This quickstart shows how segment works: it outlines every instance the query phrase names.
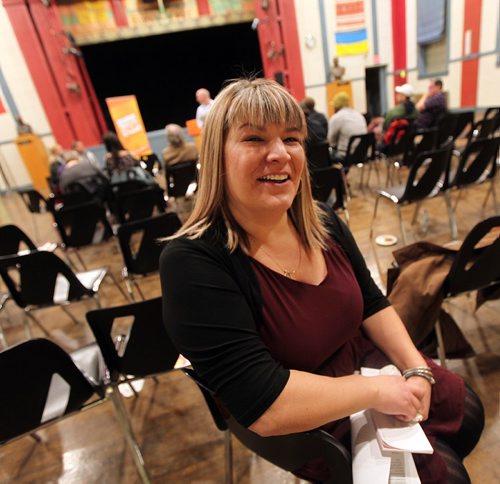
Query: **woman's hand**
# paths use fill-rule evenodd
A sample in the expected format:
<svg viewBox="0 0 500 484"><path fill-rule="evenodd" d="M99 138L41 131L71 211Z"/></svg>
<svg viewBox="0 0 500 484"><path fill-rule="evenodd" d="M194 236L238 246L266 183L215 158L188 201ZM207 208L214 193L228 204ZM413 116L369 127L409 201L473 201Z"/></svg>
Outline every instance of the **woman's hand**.
<svg viewBox="0 0 500 484"><path fill-rule="evenodd" d="M411 387L416 394L422 394L422 397L420 399L420 407L418 411L422 417L422 421L427 420L429 412L430 402L431 397L432 387L431 383L424 378L418 376L414 376L406 379L406 384Z"/></svg>
<svg viewBox="0 0 500 484"><path fill-rule="evenodd" d="M372 408L382 413L396 416L400 420L407 422L414 420L418 412L422 413L420 408L425 407L425 415L427 418L430 398L430 390L425 388L420 382L410 382L401 376L392 375L388 376L368 377L373 380L377 387L377 393L376 400ZM414 380L414 377L409 380Z"/></svg>

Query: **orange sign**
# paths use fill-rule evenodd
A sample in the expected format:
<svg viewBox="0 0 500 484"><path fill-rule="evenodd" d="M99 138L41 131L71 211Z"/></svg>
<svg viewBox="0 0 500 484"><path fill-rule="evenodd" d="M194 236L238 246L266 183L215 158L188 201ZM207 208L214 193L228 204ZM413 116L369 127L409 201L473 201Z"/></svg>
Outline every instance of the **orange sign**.
<svg viewBox="0 0 500 484"><path fill-rule="evenodd" d="M105 98L117 134L121 142L125 148L136 156L151 154L152 152L142 118L135 95Z"/></svg>

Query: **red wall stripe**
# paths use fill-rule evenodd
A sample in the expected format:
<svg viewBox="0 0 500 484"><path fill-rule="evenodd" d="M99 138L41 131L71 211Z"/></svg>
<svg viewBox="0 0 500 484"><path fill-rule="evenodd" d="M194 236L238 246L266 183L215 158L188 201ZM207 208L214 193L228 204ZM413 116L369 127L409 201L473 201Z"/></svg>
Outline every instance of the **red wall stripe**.
<svg viewBox="0 0 500 484"><path fill-rule="evenodd" d="M403 70L406 72L407 67L406 44L406 0L392 0L392 32L393 54L394 84L395 86L403 84L407 81L406 77L401 76L398 71Z"/></svg>
<svg viewBox="0 0 500 484"><path fill-rule="evenodd" d="M468 54L474 54L479 52L479 44L481 29L481 20L482 0L464 0L464 20L462 46L462 52L464 56ZM462 65L461 104L462 107L476 106L477 102L478 78L479 58L463 60ZM470 31L471 38L470 43L470 52L466 52L466 31Z"/></svg>

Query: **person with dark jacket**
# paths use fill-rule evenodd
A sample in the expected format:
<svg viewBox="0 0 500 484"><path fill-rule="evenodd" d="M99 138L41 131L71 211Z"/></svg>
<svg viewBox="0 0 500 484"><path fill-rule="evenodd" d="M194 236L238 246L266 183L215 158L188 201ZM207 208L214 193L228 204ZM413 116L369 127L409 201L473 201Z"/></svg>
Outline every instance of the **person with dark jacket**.
<svg viewBox="0 0 500 484"><path fill-rule="evenodd" d="M434 446L435 454L414 456L422 483L466 482L467 474L460 460L475 446L482 429L481 404L474 392L465 389L463 379L433 363L415 348L400 318L377 287L348 228L336 216L313 201L304 150L306 122L301 108L288 92L274 80L239 80L226 86L217 97L206 119L200 157L201 168L198 192L193 212L178 233L170 239L159 260L166 328L178 350L191 361L195 371L237 421L262 436L289 434L323 427L347 445L350 431L349 415L370 408L404 422L419 422ZM404 374L367 377L354 373L362 365L380 368L390 362ZM324 463L312 462L299 473L310 481L325 479Z"/></svg>

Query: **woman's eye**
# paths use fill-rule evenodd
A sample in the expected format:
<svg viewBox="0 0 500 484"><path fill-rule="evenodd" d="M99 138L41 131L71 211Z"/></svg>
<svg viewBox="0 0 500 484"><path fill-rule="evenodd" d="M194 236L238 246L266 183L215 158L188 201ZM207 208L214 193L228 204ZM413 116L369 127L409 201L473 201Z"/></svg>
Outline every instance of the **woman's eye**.
<svg viewBox="0 0 500 484"><path fill-rule="evenodd" d="M289 137L284 140L287 143L300 143L300 139L296 137Z"/></svg>
<svg viewBox="0 0 500 484"><path fill-rule="evenodd" d="M257 142L262 141L262 138L258 136L246 136L248 137L244 138L244 141L249 142Z"/></svg>

